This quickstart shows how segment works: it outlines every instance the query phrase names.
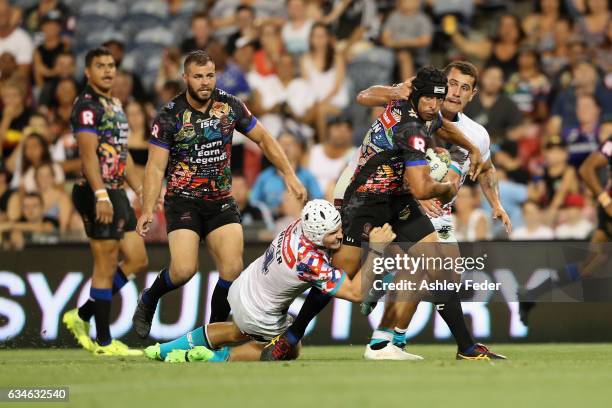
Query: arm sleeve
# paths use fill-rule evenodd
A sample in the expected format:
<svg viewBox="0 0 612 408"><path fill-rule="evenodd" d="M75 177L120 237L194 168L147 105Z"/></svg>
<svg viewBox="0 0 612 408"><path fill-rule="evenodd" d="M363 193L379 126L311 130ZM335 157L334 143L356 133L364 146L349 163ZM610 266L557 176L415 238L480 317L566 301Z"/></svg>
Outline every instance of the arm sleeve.
<svg viewBox="0 0 612 408"><path fill-rule="evenodd" d="M175 119L171 110L165 107L160 110L160 112L154 120L151 129L151 136L149 143L169 150L174 140L175 126Z"/></svg>
<svg viewBox="0 0 612 408"><path fill-rule="evenodd" d="M321 254L311 251L304 255L297 265L297 272L300 280L310 283L324 293L333 296L337 291L346 277L346 273L328 263L326 259Z"/></svg>
<svg viewBox="0 0 612 408"><path fill-rule="evenodd" d="M100 105L92 100L79 99L75 104L72 110L71 117L71 124L74 135L81 132L92 133L98 135L99 133L98 127L104 113Z"/></svg>
<svg viewBox="0 0 612 408"><path fill-rule="evenodd" d="M249 110L244 103L234 96L230 96L230 100L229 102L232 109L236 115L236 129L241 133L246 134L252 130L256 126L257 120L253 114Z"/></svg>

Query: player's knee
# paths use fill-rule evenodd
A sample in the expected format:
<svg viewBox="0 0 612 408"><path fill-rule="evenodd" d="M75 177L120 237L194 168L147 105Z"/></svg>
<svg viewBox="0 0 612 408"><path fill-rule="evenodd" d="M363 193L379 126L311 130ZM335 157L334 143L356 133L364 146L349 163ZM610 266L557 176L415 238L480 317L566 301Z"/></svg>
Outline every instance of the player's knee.
<svg viewBox="0 0 612 408"><path fill-rule="evenodd" d="M184 282L190 279L196 273L197 269L197 265L183 264L173 264L171 267L170 272L172 280L176 282Z"/></svg>
<svg viewBox="0 0 612 408"><path fill-rule="evenodd" d="M237 257L234 259L229 259L223 262L223 264L219 266L219 270L221 278L232 281L236 279L239 276L243 269L243 264L242 257Z"/></svg>

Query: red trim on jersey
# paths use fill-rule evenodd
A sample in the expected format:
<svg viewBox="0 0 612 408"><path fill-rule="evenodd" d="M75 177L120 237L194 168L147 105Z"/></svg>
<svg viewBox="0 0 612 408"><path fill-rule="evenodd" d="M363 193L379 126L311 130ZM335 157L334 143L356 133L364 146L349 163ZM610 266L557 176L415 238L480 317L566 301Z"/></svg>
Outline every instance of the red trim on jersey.
<svg viewBox="0 0 612 408"><path fill-rule="evenodd" d="M289 268L293 268L295 264L296 260L295 254L293 252L290 245L291 239L291 235L294 229L300 220L297 220L287 228L284 232L283 240L282 245L282 251L281 251L284 261L288 266Z"/></svg>
<svg viewBox="0 0 612 408"><path fill-rule="evenodd" d="M393 115L392 111L393 107L393 102L392 102L387 105L386 109L380 116L380 120L383 125L386 129L392 128L395 124L399 123L398 122Z"/></svg>

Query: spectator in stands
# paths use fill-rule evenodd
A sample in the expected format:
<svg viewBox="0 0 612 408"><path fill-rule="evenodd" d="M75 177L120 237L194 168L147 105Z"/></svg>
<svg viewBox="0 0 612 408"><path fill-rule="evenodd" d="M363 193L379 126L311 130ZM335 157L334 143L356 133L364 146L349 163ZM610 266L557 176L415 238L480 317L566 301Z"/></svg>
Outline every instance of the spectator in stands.
<svg viewBox="0 0 612 408"><path fill-rule="evenodd" d="M0 89L7 83L19 83L25 89L27 86L28 81L23 75L21 71L18 68L17 62L14 55L9 52L5 52L0 55Z"/></svg>
<svg viewBox="0 0 612 408"><path fill-rule="evenodd" d="M508 178L506 170L495 161L495 165L497 170L497 175L499 183L500 199L512 222L513 228L523 225L522 210L522 204L531 197L537 200L537 195L534 189L529 187L525 184L514 181ZM482 203L483 208L490 215L486 218L491 220L491 208L485 199ZM493 237L504 236L503 228L499 226L494 229Z"/></svg>
<svg viewBox="0 0 612 408"><path fill-rule="evenodd" d="M7 158L22 138L22 132L27 124L32 113L31 109L27 107L25 98L26 92L21 83L5 83L0 91L3 107L0 122L0 144L3 156Z"/></svg>
<svg viewBox="0 0 612 408"><path fill-rule="evenodd" d="M119 37L108 40L102 45L108 48L111 52L117 67L124 75L128 75L130 78L132 92L130 94L137 100L146 102L148 99L148 93L145 89L142 81L139 75L125 69L121 69L121 65L125 54L125 45L121 39ZM117 82L115 86L117 87L125 85L125 80L123 84Z"/></svg>
<svg viewBox="0 0 612 408"><path fill-rule="evenodd" d="M48 107L52 105L56 89L60 80L65 79L74 79L76 72L76 63L74 55L69 51L64 51L57 55L52 71L52 76L46 78L38 100L38 105Z"/></svg>
<svg viewBox="0 0 612 408"><path fill-rule="evenodd" d="M538 191L546 208L546 220L549 225L553 225L557 219L558 211L564 203L568 195L578 192L578 180L575 168L568 164L568 154L566 142L558 136L550 138L546 145L544 156L544 164L543 173L541 177L537 182Z"/></svg>
<svg viewBox="0 0 612 408"><path fill-rule="evenodd" d="M572 85L567 89L558 94L552 106L551 113L552 116L548 124L548 133L551 135L560 134L563 128L570 128L578 126L577 109L577 96L582 95L589 95L594 96L599 106L603 108L603 113L604 117L608 117L612 112L612 91L599 81L597 70L590 62L581 62L575 65L572 75Z"/></svg>
<svg viewBox="0 0 612 408"><path fill-rule="evenodd" d="M471 242L485 240L491 239L489 218L486 213L480 207L479 191L473 187L468 185L463 185L461 189L458 191L456 200L454 204L455 210L453 214L453 225L456 237L459 242Z"/></svg>
<svg viewBox="0 0 612 408"><path fill-rule="evenodd" d="M182 77L182 63L181 52L179 48L172 46L164 49L162 58L155 82L155 89L156 93L160 92L167 81L180 81Z"/></svg>
<svg viewBox="0 0 612 408"><path fill-rule="evenodd" d="M387 19L383 28L381 38L381 42L384 46L395 50L399 71L399 82L403 81L413 76L415 71L415 66L421 66L425 64L427 58L433 35L433 28L432 23L429 17L421 11L421 0L398 0L396 4L396 8Z"/></svg>
<svg viewBox="0 0 612 408"><path fill-rule="evenodd" d="M310 31L314 22L313 20L308 19L306 12L306 0L287 0L287 8L288 20L284 25L281 34L285 50L294 55L299 56L309 50L309 41Z"/></svg>
<svg viewBox="0 0 612 408"><path fill-rule="evenodd" d="M40 28L44 36L43 43L35 49L33 57L33 64L35 84L39 89L43 87L45 81L55 76L54 68L57 57L63 52L68 51L61 38L62 23L58 13L53 13L42 17L40 23Z"/></svg>
<svg viewBox="0 0 612 408"><path fill-rule="evenodd" d="M42 197L37 193L33 192L31 193L25 193L20 200L20 207L22 210L20 217L11 221L0 223L0 233L8 232L10 239L8 249L22 250L28 242L35 242L44 241L44 237L57 231L58 225L56 220L45 216Z"/></svg>
<svg viewBox="0 0 612 408"><path fill-rule="evenodd" d="M584 40L591 49L596 49L604 43L608 26L608 25L612 19L612 15L609 8L609 0L586 0L587 10L587 14L578 19L576 26L576 31Z"/></svg>
<svg viewBox="0 0 612 408"><path fill-rule="evenodd" d="M112 96L118 99L122 104L122 106L126 106L129 101L133 99L139 100L141 99L135 98L134 91L134 87L133 76L128 72L121 70L119 70L116 75L115 83L112 90Z"/></svg>
<svg viewBox="0 0 612 408"><path fill-rule="evenodd" d="M302 77L308 81L317 101L317 115L316 130L321 141L324 133L328 116L338 115L349 104L349 96L345 80L346 68L344 58L341 53L336 53L333 44L333 38L327 26L321 23L315 23L311 29L308 52L302 56L300 64Z"/></svg>
<svg viewBox="0 0 612 408"><path fill-rule="evenodd" d="M296 220L300 217L304 204L293 195L286 191L282 194L282 198L278 213L279 217L275 220L274 231L270 238L270 240L284 230Z"/></svg>
<svg viewBox="0 0 612 408"><path fill-rule="evenodd" d="M606 85L612 83L612 20L608 25L605 39L601 46L595 50L595 60L599 69L606 73L605 81Z"/></svg>
<svg viewBox="0 0 612 408"><path fill-rule="evenodd" d="M71 199L65 191L63 185L59 185L55 183L54 167L50 164L43 164L35 169L36 192L41 195L43 203L43 212L45 217L56 220L61 232L69 231L73 208Z"/></svg>
<svg viewBox="0 0 612 408"><path fill-rule="evenodd" d="M459 49L463 53L471 57L484 61L486 66L495 65L501 68L506 78L518 70L518 54L524 35L522 31L518 17L511 14L504 14L499 19L498 30L495 37L478 41L470 40L457 30L451 34L452 41Z"/></svg>
<svg viewBox="0 0 612 408"><path fill-rule="evenodd" d="M307 190L309 199L323 198L323 195L314 175L307 169L301 165L304 159L305 141L299 136L288 132L284 132L279 136L278 141L287 156L299 179L303 184ZM283 179L274 166L270 166L259 174L256 180L251 193L251 200L255 203L261 202L267 206L275 215L279 215L279 208L281 204L283 193L286 189Z"/></svg>
<svg viewBox="0 0 612 408"><path fill-rule="evenodd" d="M526 16L523 20L522 27L526 36L526 42L530 45L542 51L552 49L555 39L555 25L560 20L562 13L561 4L561 0L541 0L536 2L536 8L534 12Z"/></svg>
<svg viewBox="0 0 612 408"><path fill-rule="evenodd" d="M195 50L203 50L207 48L211 37L212 30L210 21L208 15L204 12L198 12L193 15L191 19L191 35L182 42L180 48L183 55Z"/></svg>
<svg viewBox="0 0 612 408"><path fill-rule="evenodd" d="M158 93L157 102L158 106L164 106L169 102L177 95L181 92L182 88L182 84L178 81L171 80L165 82L162 88Z"/></svg>
<svg viewBox="0 0 612 408"><path fill-rule="evenodd" d="M61 23L61 29L64 33L69 34L74 30L76 23L75 17L72 14L68 6L57 0L40 0L37 5L33 6L27 10L24 15L24 26L30 33L32 35L36 36L41 29L43 19L47 16L51 15Z"/></svg>
<svg viewBox="0 0 612 408"><path fill-rule="evenodd" d="M594 97L587 94L577 96L575 114L578 120L578 125L563 126L562 133L563 140L567 143L569 154L569 161L571 165L577 168L591 152L596 151L600 143L598 138L601 124L600 113L601 115L601 109Z"/></svg>
<svg viewBox="0 0 612 408"><path fill-rule="evenodd" d="M238 97L243 101L248 99L251 91L245 75L238 67L229 60L225 46L220 41L212 40L209 44L207 51L213 60L215 65L216 81L216 87Z"/></svg>
<svg viewBox="0 0 612 408"><path fill-rule="evenodd" d="M554 239L554 231L544 223L544 218L540 207L536 202L528 201L523 204L523 213L524 225L514 229L511 235L511 240L550 240Z"/></svg>
<svg viewBox="0 0 612 408"><path fill-rule="evenodd" d="M58 118L65 122L69 122L72 111L73 104L79 93L79 86L77 82L74 78L65 78L58 81L54 94L54 98L49 110L49 118Z"/></svg>
<svg viewBox="0 0 612 408"><path fill-rule="evenodd" d="M65 180L63 171L60 165L52 162L49 146L42 135L35 133L31 133L25 137L20 161L16 162L16 166L13 172L13 177L11 181L11 187L15 189L19 189L23 191L30 192L36 191L35 172L36 168L44 164L51 164L53 168L56 184L62 184Z"/></svg>
<svg viewBox="0 0 612 408"><path fill-rule="evenodd" d="M15 56L19 68L22 74L23 78L29 78L32 61L33 52L34 50L32 40L25 30L14 25L12 18L12 11L8 0L0 0L0 54L8 52Z"/></svg>
<svg viewBox="0 0 612 408"><path fill-rule="evenodd" d="M560 218L562 221L555 229L555 239L576 240L586 240L593 230L594 226L584 215L585 200L582 195L575 193L567 196L561 210Z"/></svg>
<svg viewBox="0 0 612 408"><path fill-rule="evenodd" d="M512 74L507 82L506 88L506 92L515 103L521 112L533 121L540 122L548 118L548 111L547 100L550 89L550 85L548 80L541 70L541 66L538 53L532 49L525 49L520 52L518 62L519 67L518 72Z"/></svg>
<svg viewBox="0 0 612 408"><path fill-rule="evenodd" d="M283 53L283 47L278 26L275 23L269 22L262 25L260 29L260 35L259 39L260 45L260 49L255 52L254 59L254 68L257 73L263 76L271 75L277 72L277 65Z"/></svg>
<svg viewBox="0 0 612 408"><path fill-rule="evenodd" d="M331 119L328 124L327 131L327 136L324 142L313 146L309 152L308 161L308 168L315 177L325 196L329 201L333 201L333 189L338 178L352 157L355 149L352 143L352 132L353 130L351 122L347 117L339 116Z"/></svg>
<svg viewBox="0 0 612 408"><path fill-rule="evenodd" d="M237 31L231 35L229 37L227 41L227 51L228 55L233 56L236 50L248 43L257 41L258 35L258 30L255 24L255 10L250 6L245 4L239 6L236 11L236 19Z"/></svg>
<svg viewBox="0 0 612 408"><path fill-rule="evenodd" d="M130 131L128 139L128 148L135 165L135 170L138 174L138 179L143 179L144 175L144 171L148 157L148 142L150 138L149 127L149 120L145 106L141 102L135 101L130 101L124 108Z"/></svg>
<svg viewBox="0 0 612 408"><path fill-rule="evenodd" d="M553 36L553 42L546 49L541 45L539 49L541 53L542 67L543 72L550 78L555 78L558 73L569 63L570 53L570 43L572 32L572 24L570 20L564 18L555 22Z"/></svg>
<svg viewBox="0 0 612 408"><path fill-rule="evenodd" d="M507 139L511 139L516 140L520 131L519 127L523 118L521 112L513 101L506 95L502 93L504 82L501 68L494 66L490 66L482 72L480 90L476 96L465 108L465 114L485 127L489 133L492 143L498 144Z"/></svg>
<svg viewBox="0 0 612 408"><path fill-rule="evenodd" d="M235 200L240 212L242 225L246 227L255 227L264 228L270 230L274 229L274 222L268 208L262 203L249 201L249 189L247 181L243 174L236 172L232 174L232 189L231 193Z"/></svg>

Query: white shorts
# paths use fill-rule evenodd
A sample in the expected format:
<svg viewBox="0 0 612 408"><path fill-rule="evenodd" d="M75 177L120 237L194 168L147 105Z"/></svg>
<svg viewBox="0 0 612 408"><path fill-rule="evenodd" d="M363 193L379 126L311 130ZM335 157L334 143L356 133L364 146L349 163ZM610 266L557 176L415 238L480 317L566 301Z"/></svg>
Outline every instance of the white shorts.
<svg viewBox="0 0 612 408"><path fill-rule="evenodd" d="M451 215L433 218L430 219L437 233L438 237L438 241L444 243L458 243L454 233L454 229Z"/></svg>
<svg viewBox="0 0 612 408"><path fill-rule="evenodd" d="M252 308L248 307L248 296L245 292L243 287L245 280L242 275L232 283L227 297L231 308L233 321L241 332L254 338L255 340L268 341L287 330L294 319L286 313L283 315L272 316L261 312L254 312Z"/></svg>

